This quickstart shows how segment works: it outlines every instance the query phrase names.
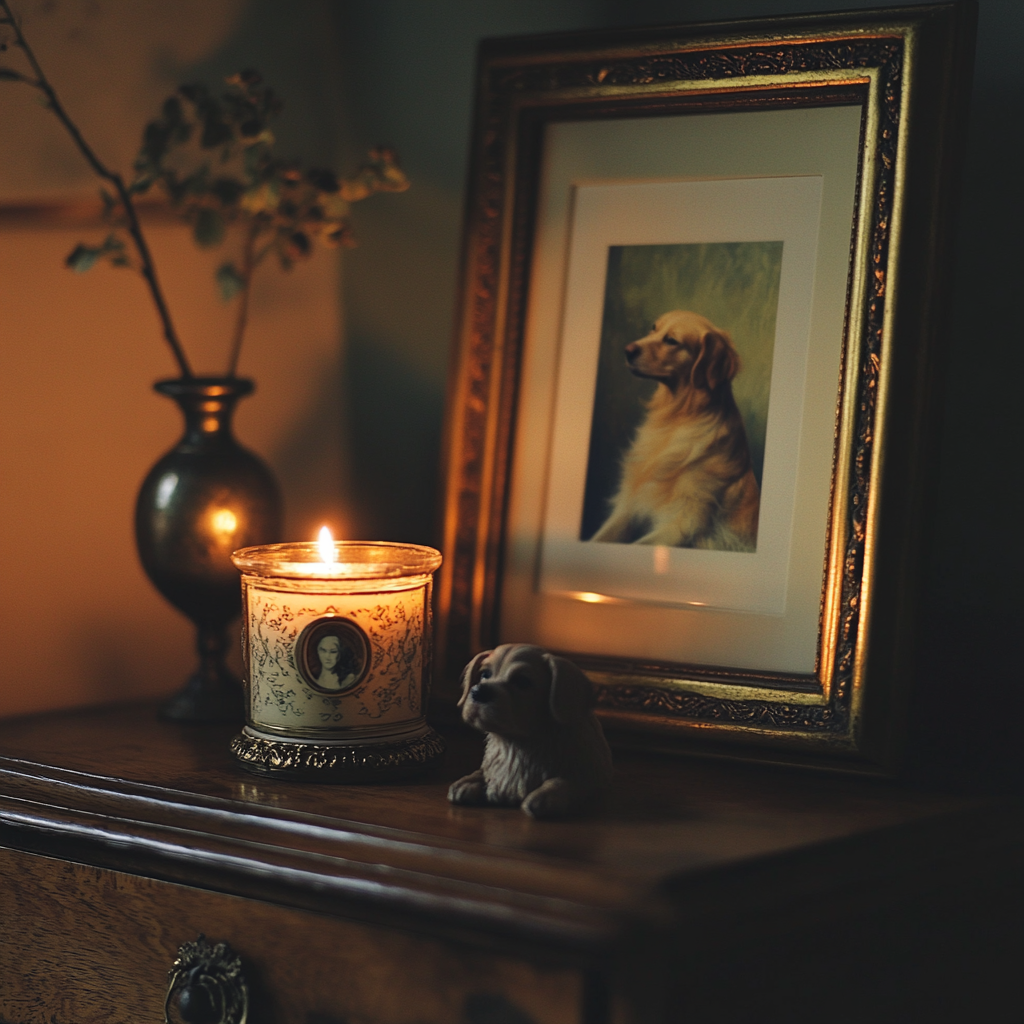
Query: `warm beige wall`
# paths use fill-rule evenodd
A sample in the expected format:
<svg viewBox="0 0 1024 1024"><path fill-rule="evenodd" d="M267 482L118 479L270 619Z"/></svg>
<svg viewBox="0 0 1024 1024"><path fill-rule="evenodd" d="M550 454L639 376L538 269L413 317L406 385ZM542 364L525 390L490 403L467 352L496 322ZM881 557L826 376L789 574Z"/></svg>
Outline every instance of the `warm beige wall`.
<svg viewBox="0 0 1024 1024"><path fill-rule="evenodd" d="M82 276L63 269L63 259L76 241L102 237L95 225L57 227L10 213L12 201L89 197L94 184L70 144L28 91L0 82L0 531L0 619L4 624L4 663L0 678L0 715L170 692L193 666L191 625L155 593L138 566L131 529L135 494L149 466L178 439L181 420L172 402L151 392L152 381L176 373L144 286L132 272L99 267ZM257 380L257 394L241 403L237 417L238 437L272 463L285 491L289 537L306 538L325 520L344 532L342 414L339 392L341 341L337 254L323 253L288 276L269 266L260 271L241 372ZM174 4L149 0L94 0L48 6L21 3L27 32L77 117L106 160L125 169L136 147L142 123L194 60L210 60L239 31L246 14L242 0L197 0ZM226 359L230 314L216 296L211 273L222 253L199 254L182 228L156 223L147 228L179 332L197 371L217 371Z"/></svg>
<svg viewBox="0 0 1024 1024"><path fill-rule="evenodd" d="M0 616L5 628L4 670L0 678L0 706L7 713L168 691L183 678L192 663L190 626L151 588L138 565L131 531L135 494L151 463L177 440L181 420L172 402L150 391L150 381L173 374L147 294L133 274L100 268L81 276L61 269L62 258L80 234L72 230L0 229L0 376L4 391L0 420ZM286 492L291 536L308 537L321 519L339 520L340 453L337 423L325 398L336 373L338 325L334 261L326 257L301 268L286 280L270 271L261 285L243 370L258 381L257 395L242 402L237 417L238 437L273 463ZM226 314L204 273L194 273L192 243L179 228L150 230L182 336L191 349L198 369L215 366L227 336Z"/></svg>

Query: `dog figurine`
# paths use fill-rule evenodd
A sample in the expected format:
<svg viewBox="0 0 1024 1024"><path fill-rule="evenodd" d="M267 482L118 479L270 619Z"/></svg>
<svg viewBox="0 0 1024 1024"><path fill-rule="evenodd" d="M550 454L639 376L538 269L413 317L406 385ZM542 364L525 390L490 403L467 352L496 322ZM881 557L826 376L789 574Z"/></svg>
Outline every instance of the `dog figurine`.
<svg viewBox="0 0 1024 1024"><path fill-rule="evenodd" d="M506 644L476 655L463 671L461 706L463 721L487 734L481 768L451 784L448 797L452 804L518 806L533 818L556 818L579 814L599 807L610 787L612 770L611 753L593 709L593 685L573 662L532 645Z"/></svg>
<svg viewBox="0 0 1024 1024"><path fill-rule="evenodd" d="M738 551L755 551L761 495L754 474L743 421L732 394L731 382L740 368L740 359L728 334L697 313L677 309L660 316L647 335L625 346L626 366L633 375L660 382L622 464L621 482L606 521L589 540L596 542L634 543Z"/></svg>

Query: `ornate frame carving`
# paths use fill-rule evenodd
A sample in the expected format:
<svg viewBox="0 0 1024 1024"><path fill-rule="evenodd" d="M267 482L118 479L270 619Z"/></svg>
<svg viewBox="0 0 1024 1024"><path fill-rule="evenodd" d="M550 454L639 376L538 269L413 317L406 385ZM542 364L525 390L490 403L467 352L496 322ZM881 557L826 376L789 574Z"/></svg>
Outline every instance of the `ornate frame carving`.
<svg viewBox="0 0 1024 1024"><path fill-rule="evenodd" d="M899 746L913 661L914 615L922 541L918 524L929 499L934 380L940 351L956 171L973 52L974 4L957 3L843 15L490 41L481 46L474 143L465 239L460 348L452 376L447 430L446 557L438 593L440 692L451 697L459 669L473 652L496 643L507 504L543 130L547 121L855 103L864 109L855 219L851 234L842 366L836 392L836 426L815 676L811 678L710 666L645 662L565 651L587 669L597 686L599 708L606 725L623 740L661 746L725 743L777 759L838 762L868 770L891 769Z"/></svg>

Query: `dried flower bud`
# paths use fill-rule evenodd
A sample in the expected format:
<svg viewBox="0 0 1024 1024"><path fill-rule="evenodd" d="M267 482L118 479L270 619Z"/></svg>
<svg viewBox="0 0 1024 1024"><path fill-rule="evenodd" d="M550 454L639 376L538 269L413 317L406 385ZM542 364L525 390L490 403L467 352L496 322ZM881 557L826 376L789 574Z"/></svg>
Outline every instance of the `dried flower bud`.
<svg viewBox="0 0 1024 1024"><path fill-rule="evenodd" d="M306 180L312 185L323 192L332 194L338 192L340 187L337 177L333 172L327 169L311 168L306 173Z"/></svg>
<svg viewBox="0 0 1024 1024"><path fill-rule="evenodd" d="M300 259L309 256L312 247L309 237L303 232L294 232L288 237L287 250L289 257L296 259Z"/></svg>

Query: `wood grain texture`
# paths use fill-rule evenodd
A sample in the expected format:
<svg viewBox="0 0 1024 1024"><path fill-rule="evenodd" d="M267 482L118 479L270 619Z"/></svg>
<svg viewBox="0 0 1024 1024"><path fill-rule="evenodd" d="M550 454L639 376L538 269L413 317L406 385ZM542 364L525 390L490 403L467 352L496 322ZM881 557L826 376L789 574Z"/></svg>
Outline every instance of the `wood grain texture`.
<svg viewBox="0 0 1024 1024"><path fill-rule="evenodd" d="M458 733L449 736L449 761L417 782L360 786L297 784L248 776L227 753L232 729L157 721L154 705L108 707L0 722L0 1018L16 1022L112 1020L103 993L114 977L128 997L142 999L154 971L164 978L178 944L204 931L211 940L227 940L261 969L266 1001L276 1015L264 1018L335 1024L340 1006L350 1021L460 1021L458 1013L472 994L514 1000L536 1019L590 1024L687 1020L688 1008L705 1008L694 1019L747 1020L760 992L772 991L781 1018L802 1001L791 949L820 955L816 992L846 984L843 964L897 932L901 906L943 917L949 936L970 935L972 950L1022 949L1019 935L1007 945L994 921L1024 849L1024 811L1016 804L902 788L880 781L712 761L677 760L639 753L618 754L612 803L602 815L578 821L534 822L516 809L453 808L445 798L448 784L480 763L480 738ZM308 991L306 1016L267 1000ZM990 871L984 902L973 900L979 877ZM966 960L954 953L942 965L943 978ZM419 1017L402 1015L410 991Z"/></svg>
<svg viewBox="0 0 1024 1024"><path fill-rule="evenodd" d="M449 1024L466 1019L467 1000L503 997L539 1024L563 1024L580 1019L582 983L577 973L535 967L468 948L421 940L409 935L127 875L10 851L0 851L0 965L0 1017L18 1024L125 1024L161 1020L168 972L179 945L203 932L212 940L227 940L242 957L251 992L251 1021L285 1024L328 1024Z"/></svg>

